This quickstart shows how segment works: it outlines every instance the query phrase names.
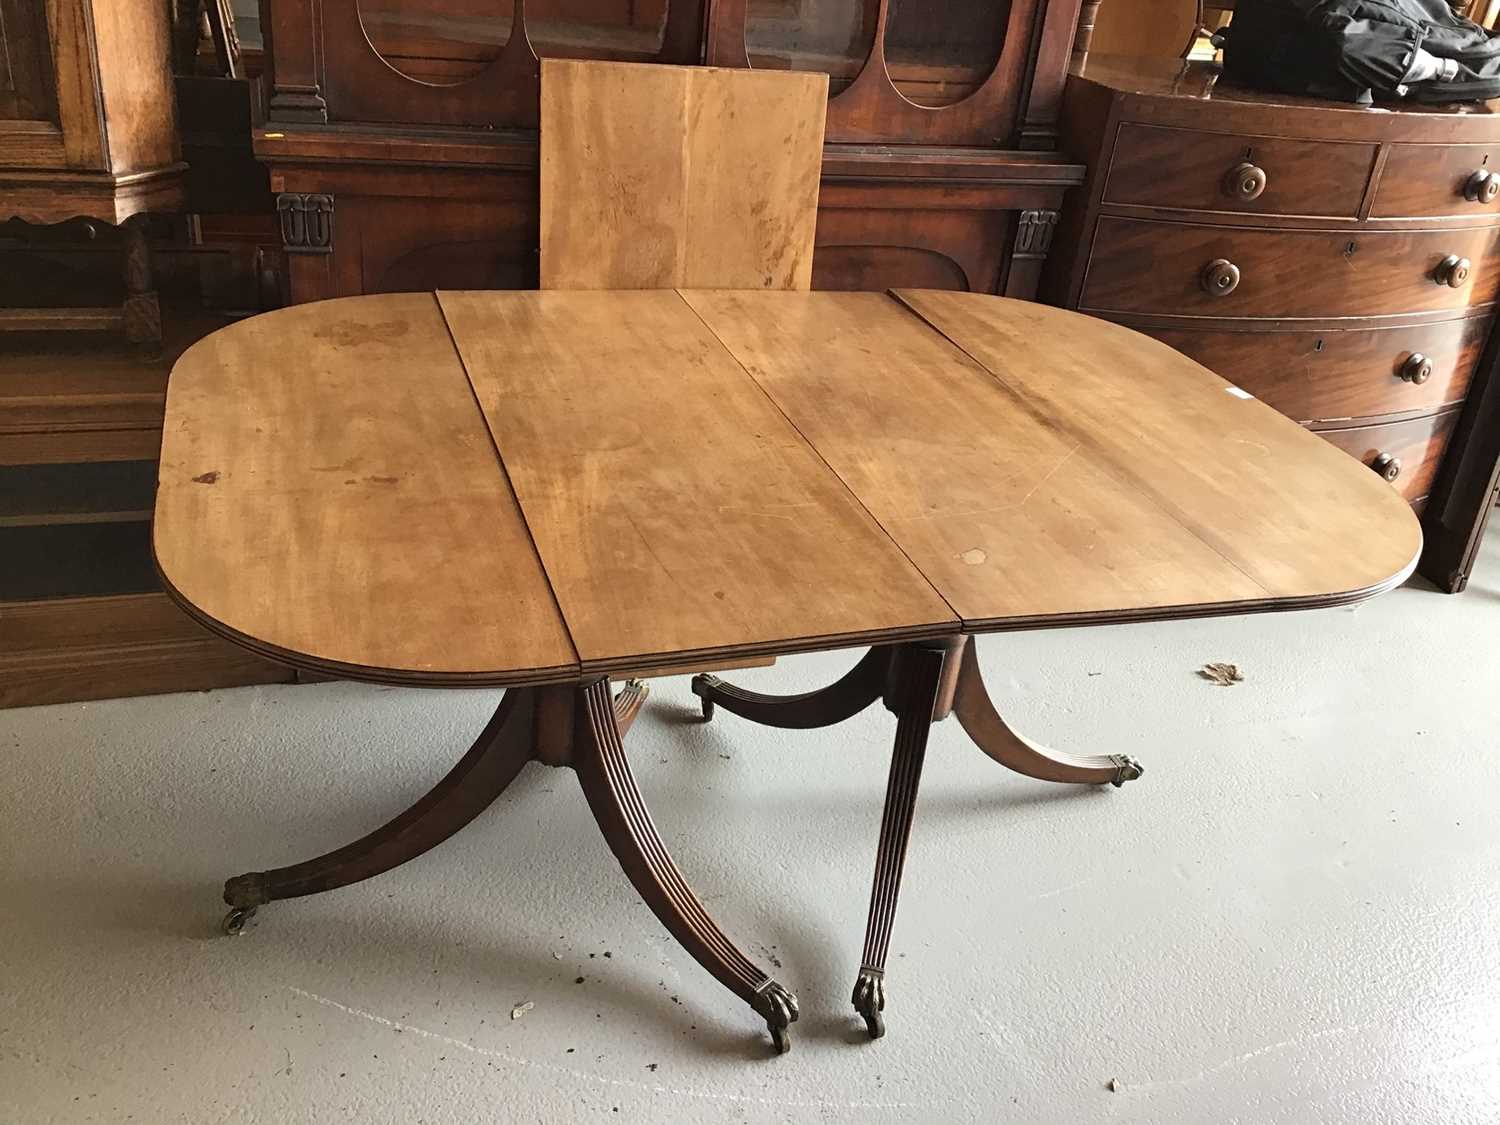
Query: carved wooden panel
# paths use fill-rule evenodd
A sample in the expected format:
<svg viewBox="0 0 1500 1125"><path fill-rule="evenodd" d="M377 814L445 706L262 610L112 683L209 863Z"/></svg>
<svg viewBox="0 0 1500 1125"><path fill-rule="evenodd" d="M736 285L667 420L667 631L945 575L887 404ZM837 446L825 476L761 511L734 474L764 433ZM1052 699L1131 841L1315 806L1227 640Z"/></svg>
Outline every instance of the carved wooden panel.
<svg viewBox="0 0 1500 1125"><path fill-rule="evenodd" d="M966 210L949 212L881 206L880 196L873 192L864 206L844 206L826 198L819 214L813 268L813 288L835 290L880 290L888 288L929 288L994 293L999 282L1010 215L1003 211Z"/></svg>
<svg viewBox="0 0 1500 1125"><path fill-rule="evenodd" d="M460 198L341 193L336 197L337 233L326 255L297 253L288 245L289 302L296 303L364 293L423 291L436 288L479 289L535 288L537 281L537 224L534 180L521 174L501 174L482 177Z"/></svg>

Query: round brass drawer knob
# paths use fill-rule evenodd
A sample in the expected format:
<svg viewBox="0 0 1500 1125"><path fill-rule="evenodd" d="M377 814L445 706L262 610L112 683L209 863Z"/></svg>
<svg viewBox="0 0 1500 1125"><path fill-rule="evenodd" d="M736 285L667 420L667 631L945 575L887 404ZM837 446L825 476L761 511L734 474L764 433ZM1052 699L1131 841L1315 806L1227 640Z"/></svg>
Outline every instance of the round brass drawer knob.
<svg viewBox="0 0 1500 1125"><path fill-rule="evenodd" d="M1242 202L1249 202L1258 199L1265 191L1267 184L1267 173L1260 167L1247 161L1239 164L1228 173L1223 182L1223 191L1230 197Z"/></svg>
<svg viewBox="0 0 1500 1125"><path fill-rule="evenodd" d="M1478 169L1465 182L1464 195L1467 200L1486 205L1493 203L1500 194L1500 176L1485 169Z"/></svg>
<svg viewBox="0 0 1500 1125"><path fill-rule="evenodd" d="M1394 483L1398 478L1402 470L1402 463L1400 459L1388 453L1382 452L1375 457L1371 464L1371 468L1384 479L1388 482Z"/></svg>
<svg viewBox="0 0 1500 1125"><path fill-rule="evenodd" d="M1235 290L1240 282L1241 273L1238 267L1229 260L1220 258L1208 263L1201 272L1200 281L1202 288L1213 297L1226 297Z"/></svg>
<svg viewBox="0 0 1500 1125"><path fill-rule="evenodd" d="M1400 371L1400 377L1408 382L1419 385L1426 383L1431 377L1433 373L1433 363L1430 358L1419 352L1413 352L1403 364Z"/></svg>
<svg viewBox="0 0 1500 1125"><path fill-rule="evenodd" d="M1451 253L1443 259L1434 272L1434 279L1437 284L1457 289L1463 286L1469 278L1472 266L1469 259Z"/></svg>

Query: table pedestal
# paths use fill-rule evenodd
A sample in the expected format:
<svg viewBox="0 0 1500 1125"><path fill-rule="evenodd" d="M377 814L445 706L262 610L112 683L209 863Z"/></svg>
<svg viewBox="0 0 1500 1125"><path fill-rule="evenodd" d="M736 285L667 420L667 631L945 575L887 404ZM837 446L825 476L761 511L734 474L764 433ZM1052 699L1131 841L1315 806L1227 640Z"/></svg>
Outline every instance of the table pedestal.
<svg viewBox="0 0 1500 1125"><path fill-rule="evenodd" d="M887 785L862 962L851 1000L873 1039L884 1035L885 965L930 726L953 714L980 749L1003 766L1030 777L1052 782L1120 786L1143 775L1142 766L1124 755L1078 756L1050 752L1017 735L998 714L982 681L971 635L870 650L843 678L820 690L793 696L768 696L739 689L710 674L693 677L692 690L700 697L705 721L712 718L717 706L761 724L785 728L806 729L834 725L858 713L880 698L897 717L897 729Z"/></svg>
<svg viewBox="0 0 1500 1125"><path fill-rule="evenodd" d="M675 938L710 974L764 1018L778 1052L789 1049L789 1026L799 1015L795 996L756 965L719 929L676 866L655 827L621 743L646 698L646 685L631 680L613 697L607 678L582 683L508 690L476 743L448 775L406 812L354 843L297 865L236 876L225 884L225 933L241 934L259 906L282 899L325 892L373 877L424 854L457 832L495 801L529 761L573 768L603 836L640 895ZM806 729L837 724L881 699L897 720L862 961L852 1000L873 1038L884 1034L885 966L929 731L934 723L953 713L973 740L996 761L1027 776L1055 782L1120 785L1142 775L1141 767L1125 756L1075 757L1048 752L1015 735L995 711L981 679L971 636L871 649L843 678L817 692L779 697L747 692L706 674L694 677L692 687L708 720L718 706L766 726Z"/></svg>
<svg viewBox="0 0 1500 1125"><path fill-rule="evenodd" d="M574 685L508 690L488 725L458 765L410 809L360 840L315 859L287 867L237 876L225 884L224 899L232 908L224 920L225 933L241 934L257 907L276 900L324 892L381 874L432 849L464 827L504 791L528 761L573 768L599 827L619 863L649 907L684 948L721 983L763 1017L779 1052L789 1049L788 1027L799 1015L795 996L751 961L715 924L676 866L653 823L624 752L621 739L645 700L646 686L632 680L612 699L607 678Z"/></svg>

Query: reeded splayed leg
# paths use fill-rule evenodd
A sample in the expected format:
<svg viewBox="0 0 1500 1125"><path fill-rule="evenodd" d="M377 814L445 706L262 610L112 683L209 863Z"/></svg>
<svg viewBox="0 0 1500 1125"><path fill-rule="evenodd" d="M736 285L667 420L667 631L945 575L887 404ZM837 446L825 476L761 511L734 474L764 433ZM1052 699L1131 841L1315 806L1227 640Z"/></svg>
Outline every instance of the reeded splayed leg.
<svg viewBox="0 0 1500 1125"><path fill-rule="evenodd" d="M575 727L573 766L599 827L619 863L648 906L674 937L706 970L765 1019L777 1050L784 1053L790 1046L788 1026L799 1017L795 996L748 959L714 923L675 865L650 816L623 749L607 680L600 680L579 690Z"/></svg>
<svg viewBox="0 0 1500 1125"><path fill-rule="evenodd" d="M871 648L849 672L832 684L812 692L782 696L760 694L736 687L708 673L693 677L690 689L700 697L705 721L712 719L716 705L759 724L788 729L809 729L834 725L854 716L880 697L891 655L889 648Z"/></svg>
<svg viewBox="0 0 1500 1125"><path fill-rule="evenodd" d="M226 881L223 900L233 908L222 925L226 933L239 934L260 904L328 891L382 874L431 850L463 828L498 797L533 756L533 716L536 696L532 689L508 690L492 718L462 760L413 806L382 827L355 842L311 860L274 870L242 874Z"/></svg>
<svg viewBox="0 0 1500 1125"><path fill-rule="evenodd" d="M1143 776L1143 768L1133 759L1125 755L1085 756L1057 753L1038 746L1014 732L997 712L984 686L972 638L963 651L954 704L954 712L971 739L992 759L1015 772L1044 781L1081 784L1112 784L1117 787Z"/></svg>
<svg viewBox="0 0 1500 1125"><path fill-rule="evenodd" d="M898 651L893 658L886 703L899 717L884 805L861 968L852 995L852 1004L864 1019L871 1038L884 1036L885 966L928 738L940 689L945 657L944 648L909 645Z"/></svg>
<svg viewBox="0 0 1500 1125"><path fill-rule="evenodd" d="M613 704L617 727L622 738L629 730L642 708L650 692L649 685L637 678L628 681L614 697Z"/></svg>

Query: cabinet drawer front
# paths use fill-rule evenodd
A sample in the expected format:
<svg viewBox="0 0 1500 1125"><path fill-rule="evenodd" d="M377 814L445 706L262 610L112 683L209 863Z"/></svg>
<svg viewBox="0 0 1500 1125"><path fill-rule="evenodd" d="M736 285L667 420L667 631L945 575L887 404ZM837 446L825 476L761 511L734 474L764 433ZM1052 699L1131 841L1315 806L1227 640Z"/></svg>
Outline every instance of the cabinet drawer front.
<svg viewBox="0 0 1500 1125"><path fill-rule="evenodd" d="M1221 317L1280 318L1324 318L1385 315L1460 309L1493 301L1500 286L1500 227L1446 230L1358 232L1251 229L1104 217L1099 222L1080 304L1087 311ZM1442 263L1450 257L1469 261L1468 275L1456 289L1435 280Z"/></svg>
<svg viewBox="0 0 1500 1125"><path fill-rule="evenodd" d="M1373 468L1382 456L1394 457L1400 461L1400 471L1392 485L1410 502L1425 497L1430 491L1447 446L1460 415L1460 410L1456 408L1433 416L1379 425L1320 430L1319 435Z"/></svg>
<svg viewBox="0 0 1500 1125"><path fill-rule="evenodd" d="M1106 202L1211 211L1357 218L1377 149L1372 143L1322 142L1211 133L1125 123L1118 132L1105 193Z"/></svg>
<svg viewBox="0 0 1500 1125"><path fill-rule="evenodd" d="M1428 411L1462 401L1489 331L1489 316L1476 317L1416 326L1325 332L1278 332L1145 328L1145 332L1186 354L1283 413L1301 422L1322 422L1412 411Z"/></svg>
<svg viewBox="0 0 1500 1125"><path fill-rule="evenodd" d="M1500 216L1500 179L1486 192L1481 178L1475 174L1500 174L1500 145L1459 145L1401 143L1392 145L1381 175L1370 217L1383 218L1441 216Z"/></svg>

